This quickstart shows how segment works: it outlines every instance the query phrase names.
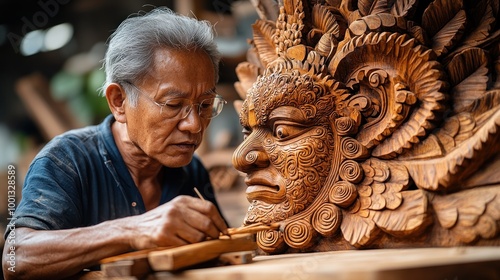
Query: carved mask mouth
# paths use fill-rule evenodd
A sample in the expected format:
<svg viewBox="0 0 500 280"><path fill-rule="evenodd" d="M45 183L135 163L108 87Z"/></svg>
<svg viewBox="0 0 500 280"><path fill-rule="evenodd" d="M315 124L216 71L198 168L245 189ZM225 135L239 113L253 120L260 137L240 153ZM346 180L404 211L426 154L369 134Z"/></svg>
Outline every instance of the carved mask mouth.
<svg viewBox="0 0 500 280"><path fill-rule="evenodd" d="M262 201L266 203L275 204L280 203L284 201L286 197L286 188L281 180L277 178L270 180L267 178L265 178L269 176L259 176L249 175L245 181L245 183L248 187L246 191L246 195L249 202L256 200Z"/></svg>

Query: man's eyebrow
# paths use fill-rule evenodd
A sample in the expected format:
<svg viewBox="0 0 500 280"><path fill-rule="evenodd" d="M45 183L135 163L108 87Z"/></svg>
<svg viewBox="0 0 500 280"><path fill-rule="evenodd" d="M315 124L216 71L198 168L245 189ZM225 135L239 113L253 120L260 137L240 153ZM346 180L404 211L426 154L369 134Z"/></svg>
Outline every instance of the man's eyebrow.
<svg viewBox="0 0 500 280"><path fill-rule="evenodd" d="M214 87L208 90L201 94L204 95L215 95L217 94L216 89L216 87Z"/></svg>

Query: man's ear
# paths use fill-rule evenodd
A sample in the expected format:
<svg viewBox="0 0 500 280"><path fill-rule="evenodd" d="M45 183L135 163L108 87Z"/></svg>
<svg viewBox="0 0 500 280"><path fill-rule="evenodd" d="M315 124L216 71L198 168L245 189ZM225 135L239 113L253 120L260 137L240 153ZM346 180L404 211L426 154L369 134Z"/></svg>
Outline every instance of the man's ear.
<svg viewBox="0 0 500 280"><path fill-rule="evenodd" d="M124 89L119 84L115 83L110 83L106 89L105 95L110 109L116 121L123 123L126 123L125 106L126 102L126 94Z"/></svg>

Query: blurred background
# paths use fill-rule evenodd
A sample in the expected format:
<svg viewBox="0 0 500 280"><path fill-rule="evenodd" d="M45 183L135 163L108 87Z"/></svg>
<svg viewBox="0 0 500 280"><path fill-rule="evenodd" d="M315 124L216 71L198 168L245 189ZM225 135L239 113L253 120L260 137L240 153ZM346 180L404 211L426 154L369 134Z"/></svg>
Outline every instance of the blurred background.
<svg viewBox="0 0 500 280"><path fill-rule="evenodd" d="M241 128L232 101L239 98L232 84L236 81L235 66L245 60L248 45L247 41L251 36L251 25L258 17L250 1L217 0L213 1L195 0L52 0L23 1L15 0L1 0L0 5L0 100L0 177L2 189L0 193L0 220L2 235L8 220L7 173L9 164L16 166L16 196L19 203L24 176L31 161L43 145L55 136L67 130L98 123L110 113L106 101L98 92L104 80L104 73L101 64L106 48L106 40L113 31L125 18L139 11L150 11L153 7L166 6L180 13L215 23L218 44L223 57L221 64L218 91L228 102L221 115L212 121L202 146L197 152L209 170L224 215L232 227L240 226L248 205L245 196L241 177L231 164L231 155L235 148L242 140Z"/></svg>

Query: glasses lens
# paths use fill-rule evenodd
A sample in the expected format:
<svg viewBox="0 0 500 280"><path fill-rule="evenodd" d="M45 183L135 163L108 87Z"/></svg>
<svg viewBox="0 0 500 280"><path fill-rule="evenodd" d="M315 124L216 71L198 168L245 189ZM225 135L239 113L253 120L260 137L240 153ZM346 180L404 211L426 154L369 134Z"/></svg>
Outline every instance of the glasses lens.
<svg viewBox="0 0 500 280"><path fill-rule="evenodd" d="M164 112L166 116L170 118L178 116L182 118L185 118L190 112L192 108L192 107L189 102L189 100L181 98L177 98L175 99L171 99L162 104L161 104L163 109L164 106L165 110L162 111Z"/></svg>
<svg viewBox="0 0 500 280"><path fill-rule="evenodd" d="M211 99L207 99L202 101L199 106L199 111L200 117L207 118L209 119L218 116L221 112L223 108L225 101L222 97L218 96L216 97Z"/></svg>
<svg viewBox="0 0 500 280"><path fill-rule="evenodd" d="M193 108L193 106L198 107L198 113L201 118L211 119L219 115L221 112L226 101L219 96L218 97L203 100L198 104L192 104L190 100L181 98L177 99L171 99L161 105L163 113L169 118L182 119L186 118L190 113Z"/></svg>

